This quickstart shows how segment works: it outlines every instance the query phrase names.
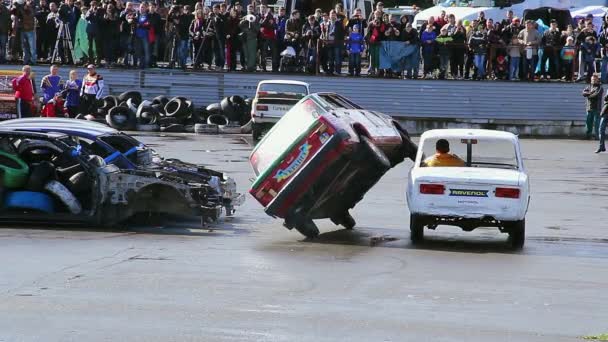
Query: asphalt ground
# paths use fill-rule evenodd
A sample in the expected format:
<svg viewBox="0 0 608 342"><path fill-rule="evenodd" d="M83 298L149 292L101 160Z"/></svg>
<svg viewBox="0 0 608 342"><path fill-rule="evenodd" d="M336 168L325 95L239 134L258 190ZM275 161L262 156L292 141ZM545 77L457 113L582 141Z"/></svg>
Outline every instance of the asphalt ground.
<svg viewBox="0 0 608 342"><path fill-rule="evenodd" d="M409 241L409 215L405 199L406 176L411 164L408 160L389 172L352 212L358 224L354 231L343 230L327 221L320 221L321 237L307 242L297 232L284 229L280 221L269 218L251 196L234 218L201 230L197 221L171 221L145 226L117 227L113 232L87 228L10 227L0 228L0 341L577 341L584 335L608 332L608 298L608 154L596 155L594 142L561 140L523 140L523 152L532 184L532 199L527 219L527 239L525 249L515 253L507 246L507 236L496 229L480 229L468 234L452 227L440 227L435 231L426 231L427 242L414 248ZM245 193L253 176L247 161L251 146L237 136L211 136L175 135L139 137L166 156L204 164L231 174Z"/></svg>

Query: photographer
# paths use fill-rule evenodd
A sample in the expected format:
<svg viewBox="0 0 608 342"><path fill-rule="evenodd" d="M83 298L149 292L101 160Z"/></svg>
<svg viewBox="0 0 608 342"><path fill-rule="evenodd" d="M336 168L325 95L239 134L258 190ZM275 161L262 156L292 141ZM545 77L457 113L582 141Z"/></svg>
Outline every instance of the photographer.
<svg viewBox="0 0 608 342"><path fill-rule="evenodd" d="M287 46L292 46L295 50L297 55L299 55L300 49L300 43L302 24L300 18L300 13L298 10L294 10L291 15L291 18L287 20L286 25L285 41Z"/></svg>
<svg viewBox="0 0 608 342"><path fill-rule="evenodd" d="M212 57L211 52L213 33L209 33L208 30L210 22L204 18L203 10L200 9L196 11L195 19L191 23L189 30L190 35L192 39L193 50L194 52L193 68L197 69L206 63L211 71L212 67Z"/></svg>
<svg viewBox="0 0 608 342"><path fill-rule="evenodd" d="M52 57L54 50L61 21L60 22L58 6L52 1L49 7L50 11L45 19L48 35L50 49L49 50L48 56L49 62Z"/></svg>
<svg viewBox="0 0 608 342"><path fill-rule="evenodd" d="M211 26L214 34L212 39L214 39L213 44L213 48L216 68L222 71L225 65L225 57L226 35L226 20L223 13L220 12L220 7L217 3L213 7L213 11L210 18L211 22Z"/></svg>
<svg viewBox="0 0 608 342"><path fill-rule="evenodd" d="M135 23L136 14L133 8L133 3L127 1L126 7L120 15L119 22L120 20L120 40L121 48L123 56L123 62L125 67L129 67L129 55L133 55L133 36L135 28Z"/></svg>
<svg viewBox="0 0 608 342"><path fill-rule="evenodd" d="M89 43L88 46L88 53L89 63L100 65L103 46L102 31L101 25L104 17L104 12L102 8L98 6L98 2L94 0L89 4L91 5L85 16L87 23L86 32Z"/></svg>
<svg viewBox="0 0 608 342"><path fill-rule="evenodd" d="M157 3L153 2L150 5L150 11L149 15L151 26L151 30L153 31L155 38L154 42L151 43L151 67L157 67L158 57L161 43L163 42L165 37L165 33L163 29L162 20L161 15L157 12L158 8Z"/></svg>
<svg viewBox="0 0 608 342"><path fill-rule="evenodd" d="M49 25L47 23L47 19L50 12L50 8L47 4L47 0L40 0L40 5L39 5L35 15L37 23L36 36L36 44L39 58L45 60L50 57L51 50L52 46L50 44L52 39L51 35L52 31L49 29L55 24ZM51 4L55 5L54 3Z"/></svg>
<svg viewBox="0 0 608 342"><path fill-rule="evenodd" d="M379 61L381 41L385 38L386 25L382 21L382 12L376 11L374 14L373 20L369 23L366 38L369 48L370 61L369 74L371 75L375 75L379 73Z"/></svg>
<svg viewBox="0 0 608 342"><path fill-rule="evenodd" d="M74 0L65 0L65 2L60 6L59 11L59 19L64 23L68 24L68 25L73 42L74 42L76 29L77 24L81 16L81 12L79 8L74 5Z"/></svg>
<svg viewBox="0 0 608 342"><path fill-rule="evenodd" d="M165 51L166 59L169 63L169 68L173 68L177 62L178 48L177 28L181 14L181 7L177 5L173 5L170 9L165 23L165 29L167 44Z"/></svg>
<svg viewBox="0 0 608 342"><path fill-rule="evenodd" d="M240 54L240 60L242 68L245 69L245 65L246 66L240 38L240 30L239 25L241 18L239 12L235 7L230 10L229 18L227 20L227 53L228 71L236 71L237 59L237 54Z"/></svg>
<svg viewBox="0 0 608 342"><path fill-rule="evenodd" d="M303 28L302 33L306 55L307 56L306 61L309 67L315 64L317 59L316 52L319 38L321 34L321 28L314 15L309 15L308 19Z"/></svg>
<svg viewBox="0 0 608 342"><path fill-rule="evenodd" d="M116 64L117 55L116 52L119 45L120 29L120 23L118 15L116 14L116 10L113 4L109 3L106 8L103 19L103 24L105 36L103 49L106 60L107 66L112 66Z"/></svg>

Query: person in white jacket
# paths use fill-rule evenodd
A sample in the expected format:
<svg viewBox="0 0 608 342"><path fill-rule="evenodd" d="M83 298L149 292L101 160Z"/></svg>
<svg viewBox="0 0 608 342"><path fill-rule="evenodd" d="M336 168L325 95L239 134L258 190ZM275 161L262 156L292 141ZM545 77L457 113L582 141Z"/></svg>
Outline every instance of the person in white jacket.
<svg viewBox="0 0 608 342"><path fill-rule="evenodd" d="M98 103L102 96L104 88L104 81L102 76L97 73L94 65L91 64L87 66L88 71L87 75L84 76L82 84L81 93L82 114L90 114L95 115L97 112Z"/></svg>

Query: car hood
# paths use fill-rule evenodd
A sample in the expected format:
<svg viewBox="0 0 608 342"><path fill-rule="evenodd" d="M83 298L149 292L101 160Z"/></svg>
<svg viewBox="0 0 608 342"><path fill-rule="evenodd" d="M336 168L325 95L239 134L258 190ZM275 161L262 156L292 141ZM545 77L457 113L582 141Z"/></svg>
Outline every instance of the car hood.
<svg viewBox="0 0 608 342"><path fill-rule="evenodd" d="M411 170L411 179L417 182L444 183L475 184L503 185L514 186L520 186L522 181L521 176L521 171L515 170L488 168L466 167L418 167Z"/></svg>

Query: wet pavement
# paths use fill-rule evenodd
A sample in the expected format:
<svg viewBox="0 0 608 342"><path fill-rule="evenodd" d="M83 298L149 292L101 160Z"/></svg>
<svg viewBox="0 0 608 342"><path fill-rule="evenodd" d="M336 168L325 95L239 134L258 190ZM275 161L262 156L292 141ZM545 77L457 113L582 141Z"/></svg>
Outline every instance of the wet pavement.
<svg viewBox="0 0 608 342"><path fill-rule="evenodd" d="M506 236L493 229L481 229L467 234L449 226L426 232L427 242L414 248L409 241L409 215L404 197L406 174L412 162L405 162L389 172L353 211L358 227L352 231L343 230L326 221L318 222L322 235L315 241L304 241L297 232L284 229L279 221L265 216L261 207L250 196L234 218L201 230L197 221L165 222L153 226L119 227L113 230L5 227L0 232L0 341L577 341L582 335L606 333L608 268L608 155L594 155L595 143L586 141L548 140L524 140L523 149L532 184L532 200L527 219L528 238L523 252L511 252L506 244ZM251 148L247 141L235 136L208 137L174 134L163 136L142 135L138 137L166 156L205 164L231 174L244 193L253 176L246 158Z"/></svg>

